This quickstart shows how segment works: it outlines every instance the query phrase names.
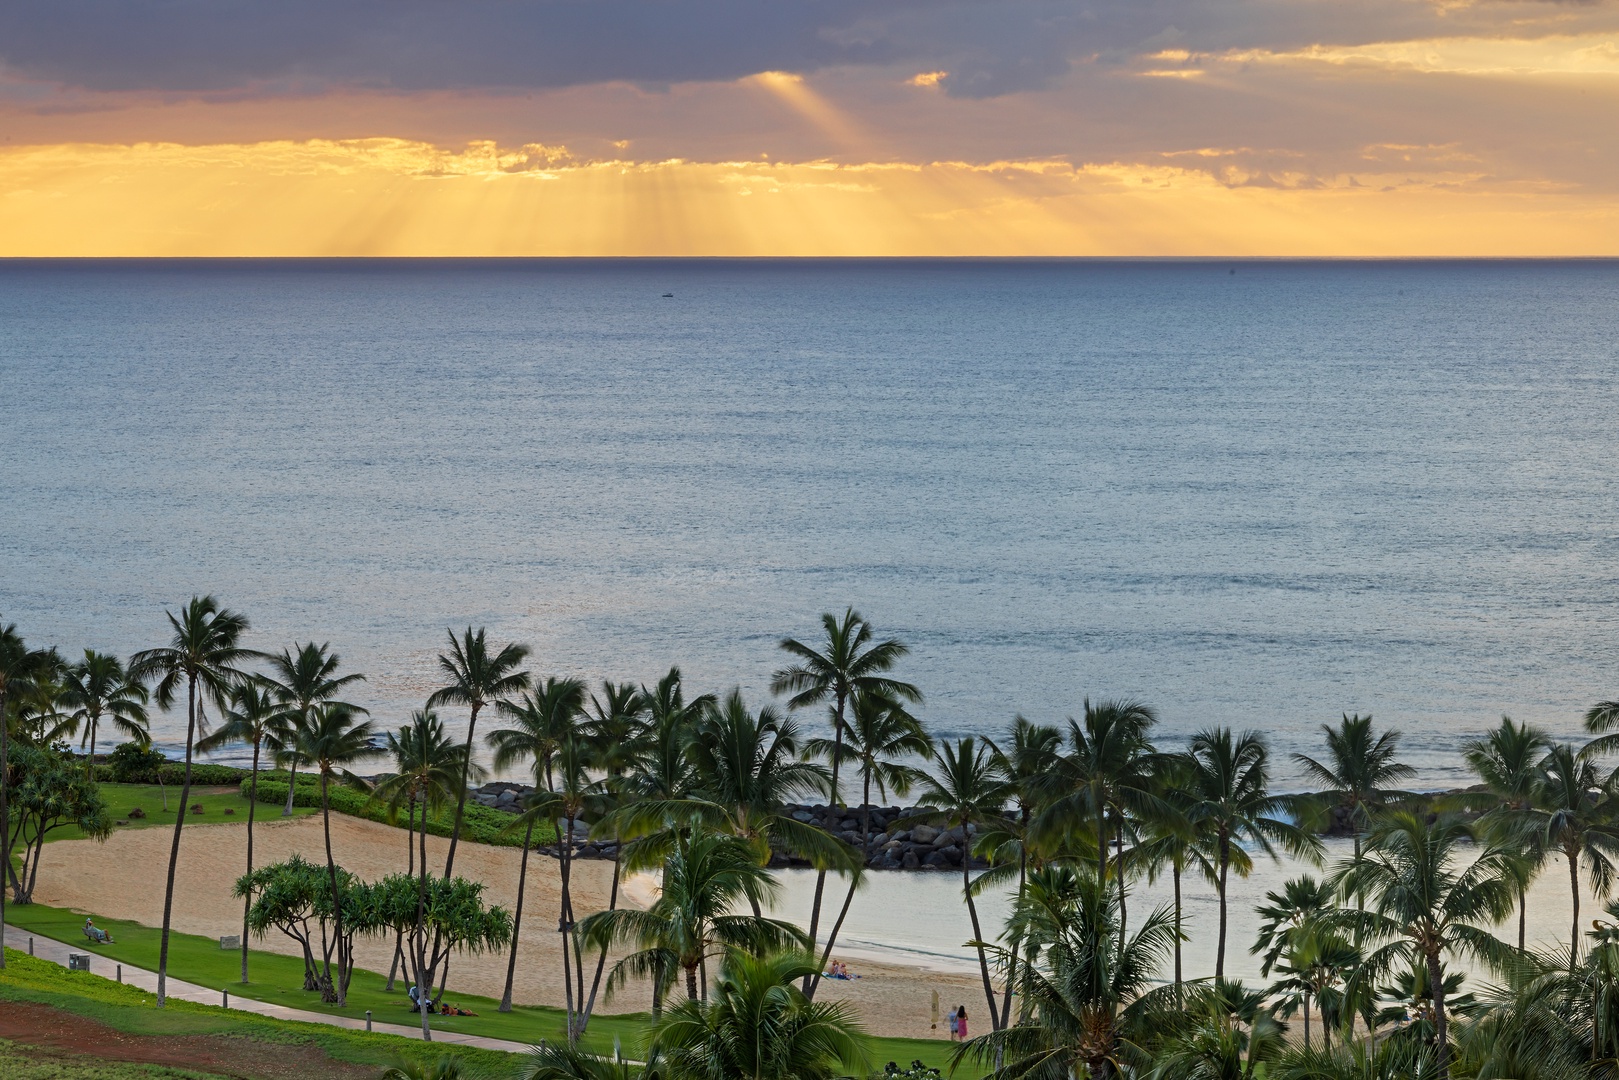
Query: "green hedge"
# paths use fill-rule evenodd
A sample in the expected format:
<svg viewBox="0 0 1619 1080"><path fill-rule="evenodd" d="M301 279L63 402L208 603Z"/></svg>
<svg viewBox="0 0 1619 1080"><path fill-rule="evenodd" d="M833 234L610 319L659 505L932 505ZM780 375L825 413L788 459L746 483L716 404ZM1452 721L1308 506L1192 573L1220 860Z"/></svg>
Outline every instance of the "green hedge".
<svg viewBox="0 0 1619 1080"><path fill-rule="evenodd" d="M126 771L123 777L115 776L111 765L97 764L94 768L94 776L101 783L161 784L177 787L184 782L184 763L167 763L157 768ZM192 781L194 785L212 786L233 785L243 780L248 774L248 770L230 766L194 762L192 769Z"/></svg>
<svg viewBox="0 0 1619 1080"><path fill-rule="evenodd" d="M461 836L468 841L501 846L522 846L523 832L505 832L514 819L512 815L477 804L469 799L465 807ZM328 793L332 810L373 821L387 823L387 811L385 805L354 789L334 785ZM261 773L256 787L259 802L285 805L288 788L286 771ZM318 778L299 773L294 800L294 806L320 807L320 792ZM427 832L432 835L447 837L453 828L454 806L427 817ZM535 844L549 844L555 841L555 829L542 824L535 828L534 839ZM245 798L248 794L251 780L242 780L241 791ZM396 823L402 829L408 823L402 814Z"/></svg>

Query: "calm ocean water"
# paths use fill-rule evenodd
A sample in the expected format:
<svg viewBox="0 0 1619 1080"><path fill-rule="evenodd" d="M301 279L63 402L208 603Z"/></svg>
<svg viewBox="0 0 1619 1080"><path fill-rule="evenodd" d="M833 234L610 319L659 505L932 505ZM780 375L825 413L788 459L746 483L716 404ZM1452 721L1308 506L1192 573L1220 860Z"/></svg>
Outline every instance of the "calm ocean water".
<svg viewBox="0 0 1619 1080"><path fill-rule="evenodd" d="M371 680L356 696L394 725L430 691L445 628L473 623L535 646L538 672L650 681L677 662L695 688L741 687L761 703L782 634L813 635L818 613L852 604L915 650L902 671L928 693L925 715L939 735L1001 728L1014 713L1058 721L1089 696L1136 695L1161 709L1168 740L1210 723L1262 728L1280 752L1315 749L1318 725L1357 710L1404 729L1408 757L1431 785L1459 779L1458 743L1505 712L1572 735L1585 705L1619 693L1619 476L1619 263L706 262L460 263L0 263L0 613L36 642L130 652L163 639L163 610L205 591L252 616L255 646L327 640Z"/></svg>

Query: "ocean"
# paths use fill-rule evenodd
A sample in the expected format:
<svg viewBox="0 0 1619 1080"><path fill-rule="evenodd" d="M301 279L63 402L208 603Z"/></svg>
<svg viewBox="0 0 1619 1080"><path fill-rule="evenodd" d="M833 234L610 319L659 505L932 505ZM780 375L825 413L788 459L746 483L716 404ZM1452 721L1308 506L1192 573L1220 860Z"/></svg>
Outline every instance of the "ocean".
<svg viewBox="0 0 1619 1080"><path fill-rule="evenodd" d="M1289 753L1319 751L1319 726L1356 711L1399 729L1421 787L1465 783L1458 747L1505 712L1577 739L1586 706L1617 695L1619 264L1611 262L967 261L697 261L0 262L0 613L34 643L129 652L164 642L164 612L205 591L252 618L252 647L328 641L367 681L353 696L392 727L432 691L446 631L472 625L533 646L536 673L650 682L678 663L692 691L740 688L763 705L782 636L813 637L820 613L852 606L912 649L899 672L927 694L921 713L938 736L1001 731L1015 714L1058 723L1090 698L1135 697L1158 708L1165 746L1209 724L1262 730L1275 752L1278 787L1299 783ZM172 747L184 716L165 715L154 731Z"/></svg>

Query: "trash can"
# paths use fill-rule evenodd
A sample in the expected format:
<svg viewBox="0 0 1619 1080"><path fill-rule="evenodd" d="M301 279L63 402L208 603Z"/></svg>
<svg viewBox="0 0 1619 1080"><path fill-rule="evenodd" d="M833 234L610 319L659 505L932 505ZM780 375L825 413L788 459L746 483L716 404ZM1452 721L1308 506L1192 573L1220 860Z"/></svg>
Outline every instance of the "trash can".
<svg viewBox="0 0 1619 1080"><path fill-rule="evenodd" d="M88 972L90 969L90 955L83 953L70 953L68 967L70 971L83 971Z"/></svg>

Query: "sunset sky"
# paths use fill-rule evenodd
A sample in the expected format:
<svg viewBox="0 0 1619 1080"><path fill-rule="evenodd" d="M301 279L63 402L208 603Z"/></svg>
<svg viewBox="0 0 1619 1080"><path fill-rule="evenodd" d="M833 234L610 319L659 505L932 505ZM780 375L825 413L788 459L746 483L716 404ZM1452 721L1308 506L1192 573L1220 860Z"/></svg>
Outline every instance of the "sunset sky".
<svg viewBox="0 0 1619 1080"><path fill-rule="evenodd" d="M1619 2L1344 0L55 0L20 0L0 6L0 255L1619 255Z"/></svg>

